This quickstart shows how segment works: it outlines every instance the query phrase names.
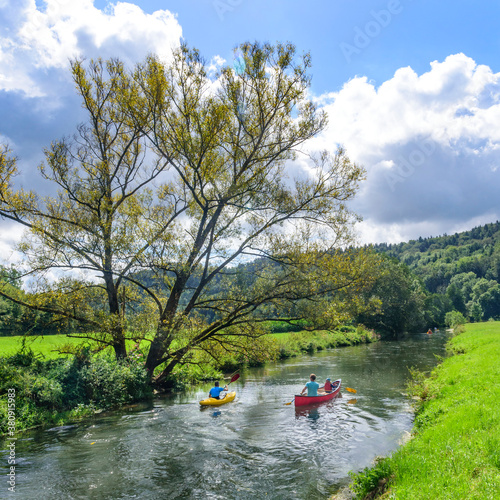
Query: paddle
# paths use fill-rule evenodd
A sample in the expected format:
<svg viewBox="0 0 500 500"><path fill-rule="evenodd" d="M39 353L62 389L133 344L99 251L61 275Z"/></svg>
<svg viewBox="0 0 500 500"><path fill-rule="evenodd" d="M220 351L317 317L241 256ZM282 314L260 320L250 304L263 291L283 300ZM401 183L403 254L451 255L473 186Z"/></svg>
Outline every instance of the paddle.
<svg viewBox="0 0 500 500"><path fill-rule="evenodd" d="M344 388L349 392L353 393L357 393L358 392L354 389L348 387Z"/></svg>
<svg viewBox="0 0 500 500"><path fill-rule="evenodd" d="M236 374L232 376L231 380L226 385L228 385L233 382L237 380L240 376L237 372Z"/></svg>
<svg viewBox="0 0 500 500"><path fill-rule="evenodd" d="M228 382L227 386L231 383L237 380L240 376L237 372L235 375L233 375L230 381L231 382ZM225 398L227 394L227 393L222 397Z"/></svg>

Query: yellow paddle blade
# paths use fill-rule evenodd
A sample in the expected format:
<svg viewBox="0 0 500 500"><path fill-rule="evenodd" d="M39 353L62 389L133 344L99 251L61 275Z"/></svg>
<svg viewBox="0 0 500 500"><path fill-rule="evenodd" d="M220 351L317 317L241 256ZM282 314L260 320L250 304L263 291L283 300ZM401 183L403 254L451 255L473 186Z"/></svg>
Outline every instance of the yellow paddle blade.
<svg viewBox="0 0 500 500"><path fill-rule="evenodd" d="M347 404L355 404L357 403L357 399L355 398L354 399L350 399L348 402L347 400Z"/></svg>
<svg viewBox="0 0 500 500"><path fill-rule="evenodd" d="M346 386L346 390L349 392L353 393L357 393L358 392L354 389L347 387Z"/></svg>
<svg viewBox="0 0 500 500"><path fill-rule="evenodd" d="M285 405L291 405L292 401L289 402L284 404Z"/></svg>

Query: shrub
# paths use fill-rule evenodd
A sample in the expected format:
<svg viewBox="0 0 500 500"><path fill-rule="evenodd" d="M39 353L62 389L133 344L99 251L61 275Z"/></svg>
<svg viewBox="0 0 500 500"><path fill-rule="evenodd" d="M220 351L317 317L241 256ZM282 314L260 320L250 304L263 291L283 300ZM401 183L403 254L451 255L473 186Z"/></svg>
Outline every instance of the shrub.
<svg viewBox="0 0 500 500"><path fill-rule="evenodd" d="M144 399L151 396L152 390L148 383L142 360L134 358L128 361L118 362L110 357L99 357L91 358L88 351L83 350L72 357L45 361L36 358L31 351L23 349L10 358L0 358L0 399L6 399L8 389L16 389L16 423L19 430L25 429L44 423L60 422L63 412L69 419L91 414L98 408L108 408L134 401ZM0 434L7 432L7 422L6 405L2 404L0 411Z"/></svg>
<svg viewBox="0 0 500 500"><path fill-rule="evenodd" d="M360 472L350 474L353 480L351 488L356 494L356 498L374 498L383 493L386 489L389 481L393 475L393 472L390 458L377 458L373 467L367 468Z"/></svg>
<svg viewBox="0 0 500 500"><path fill-rule="evenodd" d="M91 401L101 408L108 408L141 399L151 394L151 390L147 384L146 373L143 367L136 363L125 361L118 362L113 359L102 357L94 359L90 364L86 365L82 368L81 375L86 394L86 403Z"/></svg>
<svg viewBox="0 0 500 500"><path fill-rule="evenodd" d="M447 313L446 312L445 319L445 324L450 327L454 328L459 325L462 325L466 323L466 319L461 312L455 310Z"/></svg>

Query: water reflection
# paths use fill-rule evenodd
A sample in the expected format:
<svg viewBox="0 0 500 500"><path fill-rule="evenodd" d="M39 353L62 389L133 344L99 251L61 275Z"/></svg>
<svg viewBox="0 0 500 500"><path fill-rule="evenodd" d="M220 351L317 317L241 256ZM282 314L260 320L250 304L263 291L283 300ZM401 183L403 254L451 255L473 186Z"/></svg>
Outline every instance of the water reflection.
<svg viewBox="0 0 500 500"><path fill-rule="evenodd" d="M311 420L316 420L320 418L320 413L318 408L314 406L312 407L299 407L295 408L295 418L298 419L304 417L305 417Z"/></svg>

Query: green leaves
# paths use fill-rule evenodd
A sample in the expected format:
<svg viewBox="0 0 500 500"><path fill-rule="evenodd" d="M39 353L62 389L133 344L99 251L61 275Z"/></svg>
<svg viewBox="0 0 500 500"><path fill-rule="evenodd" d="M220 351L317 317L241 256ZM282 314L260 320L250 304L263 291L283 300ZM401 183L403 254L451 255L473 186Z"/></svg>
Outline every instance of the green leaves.
<svg viewBox="0 0 500 500"><path fill-rule="evenodd" d="M41 199L34 193L7 191L0 211L27 227L30 235L22 242L28 273L35 275L49 271L71 271L71 278L60 279L31 299L31 306L85 323L86 336L96 337L96 324L102 329L101 342L113 346L118 357L126 356L125 339L134 332L154 331L147 363L150 375L162 363L165 367L160 378L204 345L228 345L223 332L239 330L230 337L256 339L257 322L280 315L295 320L310 314L323 324L335 325L361 306L349 307L369 280L369 259L362 251L356 255L334 251L351 243L350 226L358 219L346 207L363 177L364 170L350 161L344 150L311 154L305 145L326 127L326 117L308 98L310 55L299 56L293 44L246 43L238 47L239 69L227 65L214 77L198 51L183 45L175 51L169 64L152 55L131 71L118 60L72 61L72 74L89 121L79 127L74 138L56 141L46 151L46 160L40 174L59 188L58 195ZM16 164L4 159L3 177L8 184ZM300 162L302 174L292 178L287 171L290 161ZM253 259L259 259L253 269L242 265Z"/></svg>

